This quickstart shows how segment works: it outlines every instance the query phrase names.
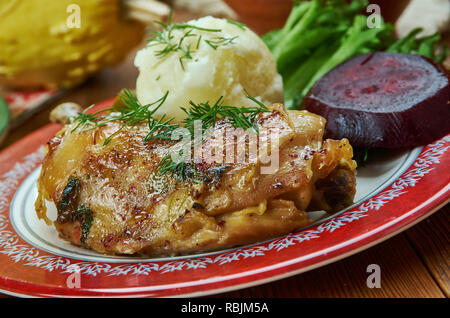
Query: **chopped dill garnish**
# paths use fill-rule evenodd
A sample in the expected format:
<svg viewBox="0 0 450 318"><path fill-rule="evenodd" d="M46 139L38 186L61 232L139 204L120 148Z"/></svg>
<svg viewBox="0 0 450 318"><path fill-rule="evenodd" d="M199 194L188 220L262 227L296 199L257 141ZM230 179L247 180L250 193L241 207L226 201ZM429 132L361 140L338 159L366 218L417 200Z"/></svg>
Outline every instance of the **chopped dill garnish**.
<svg viewBox="0 0 450 318"><path fill-rule="evenodd" d="M236 21L227 19L227 23L232 24L238 27L243 30L246 30L246 25L243 23Z"/></svg>
<svg viewBox="0 0 450 318"><path fill-rule="evenodd" d="M149 132L143 140L146 142L151 139L170 139L171 132L180 126L175 124L171 124L172 118L167 119L165 115L159 118L154 117L155 112L161 107L167 98L169 92L166 92L165 95L153 103L142 105L139 102L130 90L125 89L118 95L121 101L121 107L118 109L114 106L110 108L101 110L92 114L86 113L92 106L83 111L74 121L79 123L71 130L73 132L79 129L83 130L87 125L92 129L98 128L112 122L122 122L121 127L116 131L105 139L104 145L109 144L114 137L126 126L131 126L147 120ZM108 113L108 116L103 115Z"/></svg>
<svg viewBox="0 0 450 318"><path fill-rule="evenodd" d="M202 41L206 43L215 50L219 47L235 44L233 42L238 36L227 38L228 37L215 36L210 38L206 38L194 31L201 31L216 34L223 31L220 29L202 28L188 23L172 23L172 13L170 13L167 24L159 21L155 21L156 24L160 25L163 29L159 31L154 31L150 32L151 37L148 41L148 47L161 46L163 47L155 52L155 56L160 59L166 58L168 56L173 53L180 53L179 62L182 69L185 70L184 61L188 59L192 59L192 54L199 49ZM183 34L178 41L173 34L173 30L183 30ZM184 43L187 38L197 38L192 44ZM232 24L240 25L238 22Z"/></svg>
<svg viewBox="0 0 450 318"><path fill-rule="evenodd" d="M223 95L212 106L207 102L196 104L190 100L190 109L182 108L187 115L184 121L185 127L193 132L194 122L200 120L202 123L202 129L205 130L211 127L214 127L218 118L228 118L233 126L236 128L241 128L245 130L252 129L258 135L259 131L256 119L257 115L262 112L268 112L270 111L266 106L247 94L248 99L258 102L258 106L252 107L245 107L229 106L223 105Z"/></svg>
<svg viewBox="0 0 450 318"><path fill-rule="evenodd" d="M251 96L246 92L248 98L258 105L254 107L246 107L230 106L224 105L224 99L222 95L211 107L210 102L205 102L197 104L190 100L190 109L182 108L187 116L183 121L185 128L189 130L191 143L188 147L194 148L194 142L201 142L204 140L195 140L195 130L194 126L196 121L201 121L202 129L202 137L204 138L205 133L209 128L214 128L217 120L221 118L227 118L234 128L241 128L245 130L249 130L256 135L259 135L259 129L256 117L259 113L266 112L270 112L269 108L255 98ZM170 152L161 161L159 165L159 173L164 174L169 172L176 176L179 181L187 180L198 180L195 168L192 168L192 164L187 163L183 160L173 161ZM183 151L179 150L178 155L181 159L183 156Z"/></svg>
<svg viewBox="0 0 450 318"><path fill-rule="evenodd" d="M230 45L235 43L233 41L239 37L240 36L236 36L234 37L229 38L221 37L216 37L212 38L209 40L205 40L205 42L215 50L220 46L225 46Z"/></svg>
<svg viewBox="0 0 450 318"><path fill-rule="evenodd" d="M79 129L84 130L87 126L89 130L101 127L111 122L121 122L121 126L116 131L106 138L103 144L105 147L124 128L146 121L149 130L143 141L161 139L166 140L181 141L182 137L174 139L172 135L175 130L182 126L172 122L174 118L167 118L166 113L158 117L154 115L167 99L169 92L153 103L142 105L131 91L126 89L119 94L120 105L89 114L87 112L92 106L81 113L75 120L76 126L71 130L74 132ZM227 119L233 127L248 130L259 136L259 127L256 119L258 114L264 112L270 112L269 108L246 92L247 97L258 105L253 107L244 106L244 107L224 105L224 97L222 96L211 106L209 102L195 103L190 100L190 109L182 108L187 117L183 120L184 128L188 129L191 141L187 146L193 148L195 142L202 142L203 139L199 141L194 138L194 126L196 121L201 121L202 137L208 129L214 128L218 119L223 118ZM199 182L198 173L193 164L184 162L183 150L179 150L178 155L183 159L178 162L173 161L170 153L163 157L158 166L159 175L170 173L180 181L188 179L195 182Z"/></svg>
<svg viewBox="0 0 450 318"><path fill-rule="evenodd" d="M74 122L78 122L76 126L70 132L74 132L79 129L83 130L87 126L96 126L97 122L97 116L99 112L92 114L86 113L95 105L90 105L92 106L87 107L84 111L80 113L78 117L74 119Z"/></svg>

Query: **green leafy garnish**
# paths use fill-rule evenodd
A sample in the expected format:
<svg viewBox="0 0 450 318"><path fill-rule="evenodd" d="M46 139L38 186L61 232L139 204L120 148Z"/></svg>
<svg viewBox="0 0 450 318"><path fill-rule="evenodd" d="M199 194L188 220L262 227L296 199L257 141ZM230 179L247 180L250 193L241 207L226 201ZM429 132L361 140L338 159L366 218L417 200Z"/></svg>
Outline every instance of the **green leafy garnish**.
<svg viewBox="0 0 450 318"><path fill-rule="evenodd" d="M223 46L229 45L235 43L233 41L239 37L237 36L229 38L221 37L214 37L209 40L205 40L205 42L215 50L217 50L218 47Z"/></svg>
<svg viewBox="0 0 450 318"><path fill-rule="evenodd" d="M150 38L148 41L148 47L154 47L159 46L162 48L155 52L155 56L161 59L165 58L173 53L180 53L179 61L182 68L184 71L184 61L193 58L193 53L200 48L202 41L215 50L219 47L226 46L234 44L234 40L239 37L237 36L229 38L216 35L223 31L220 29L202 28L188 23L172 23L172 13L170 13L167 24L159 21L154 21L164 29L150 32ZM172 32L176 30L181 30L184 32L178 41ZM187 38L195 38L195 42L193 39L190 43L185 43ZM242 28L240 23L232 21L227 22L232 23ZM194 31L198 31L207 32L205 36ZM211 34L211 36L207 36L207 34Z"/></svg>
<svg viewBox="0 0 450 318"><path fill-rule="evenodd" d="M380 18L380 24L378 28L368 28L367 23L367 17L362 14L368 5L368 0L353 0L349 3L345 0L313 0L296 2L283 29L271 31L262 37L271 51L276 61L278 70L283 77L285 93L285 104L288 109L298 109L304 97L317 80L329 71L346 60L359 54L381 51L397 52L422 55L432 59L437 62L442 62L448 54L446 47L437 55L436 49L440 39L438 34L427 37L416 39L419 30L414 31L406 37L397 41L394 36L394 27Z"/></svg>
<svg viewBox="0 0 450 318"><path fill-rule="evenodd" d="M134 95L130 90L125 89L118 95L121 101L119 110L114 106L110 108L101 110L92 114L87 113L92 106L84 111L73 121L77 123L71 132L73 132L79 129L84 130L87 126L90 129L98 128L112 122L121 122L122 124L119 129L105 139L104 145L109 144L114 137L124 128L128 126L131 126L147 120L149 131L144 140L145 142L151 139L170 139L171 132L180 126L171 123L174 118L168 118L164 115L158 118L154 116L156 112L163 104L167 98L169 92L166 92L164 96L152 103L144 105L140 104Z"/></svg>
<svg viewBox="0 0 450 318"><path fill-rule="evenodd" d="M419 38L416 37L422 30L422 28L417 28L413 30L406 36L394 43L389 47L385 50L388 52L415 54L421 55L430 59L438 63L442 63L447 57L449 53L448 48L445 44L441 44L441 35L437 33L432 35ZM439 45L441 47L441 51L437 50Z"/></svg>
<svg viewBox="0 0 450 318"><path fill-rule="evenodd" d="M201 121L202 136L205 136L205 132L209 129L215 127L216 121L221 118L227 119L233 127L248 130L259 136L259 127L256 118L259 113L266 112L270 112L269 108L255 98L251 96L247 93L247 97L258 106L250 107L227 106L223 104L223 95L211 106L209 102L205 102L197 104L191 101L189 109L182 108L187 116L183 122L185 128L189 130L190 136L191 144L186 146L191 148L195 147L194 142L201 142L204 140L195 140L194 131L196 121ZM172 159L171 154L168 154L161 160L159 170L162 175L169 172L177 176L180 181L189 179L194 181L198 179L199 175L195 171L191 164L185 163L183 159L175 163ZM178 154L182 159L183 153L181 149Z"/></svg>
<svg viewBox="0 0 450 318"><path fill-rule="evenodd" d="M193 132L194 126L194 122L200 120L202 123L202 128L205 130L211 127L214 127L218 118L227 118L235 128L241 128L245 130L252 129L256 134L260 134L256 120L257 115L262 112L269 112L270 110L263 104L258 101L258 106L252 107L247 107L227 106L223 104L223 95L211 106L208 102L196 104L191 101L190 104L191 105L190 109L182 108L187 115L187 117L184 121L186 128ZM253 101L256 100L252 96L247 97Z"/></svg>
<svg viewBox="0 0 450 318"><path fill-rule="evenodd" d="M246 30L247 28L245 24L240 22L228 19L227 18L227 23L231 24L236 26L242 30Z"/></svg>
<svg viewBox="0 0 450 318"><path fill-rule="evenodd" d="M243 106L230 106L224 105L224 97L222 96L212 105L208 102L196 103L189 101L190 108L182 108L186 115L182 125L173 123L173 118L167 118L166 114L159 116L155 116L156 111L161 107L166 100L169 92L155 102L145 105L141 105L134 94L129 90L123 90L119 95L119 102L115 103L112 107L91 114L87 112L92 106L85 110L74 120L75 126L72 130L72 132L79 130L89 130L101 127L111 122L120 122L121 124L117 130L105 139L104 146L108 145L119 132L126 127L132 126L143 122L147 122L149 131L142 142L158 139L180 141L182 137L178 139L172 137L174 131L182 126L189 131L191 139L189 140L194 140L194 126L196 121L201 121L202 136L210 128L215 126L217 120L221 118L225 118L236 128L241 128L245 130L249 130L254 134L259 135L259 129L256 118L259 113L266 112L271 112L269 108L246 92L247 98L257 105L253 107ZM173 162L171 155L167 154L161 161L159 165L159 171L161 175L170 172L182 179L187 175L192 179L195 174L192 169L187 170L188 165L183 162ZM193 147L192 142L188 147ZM181 150L179 156L183 155Z"/></svg>
<svg viewBox="0 0 450 318"><path fill-rule="evenodd" d="M353 147L353 160L357 161L358 167L364 166L369 160L370 156L370 152L371 148L363 147Z"/></svg>

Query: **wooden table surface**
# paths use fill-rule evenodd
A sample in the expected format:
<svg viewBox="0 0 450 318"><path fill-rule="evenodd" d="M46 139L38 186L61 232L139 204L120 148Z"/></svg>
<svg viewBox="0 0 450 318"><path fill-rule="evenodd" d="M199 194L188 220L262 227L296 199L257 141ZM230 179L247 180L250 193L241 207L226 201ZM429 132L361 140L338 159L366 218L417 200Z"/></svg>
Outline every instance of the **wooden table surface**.
<svg viewBox="0 0 450 318"><path fill-rule="evenodd" d="M348 258L312 271L275 282L255 287L218 295L220 297L381 297L446 297L450 296L449 263L450 258L449 243L450 210L448 205L425 220L404 232L382 243ZM127 60L118 67L105 70L81 86L73 89L53 104L57 105L59 102L71 101L87 106L116 95L123 88L134 88L137 72L133 65L134 51ZM9 145L48 123L49 109L36 115L18 129L12 131L0 147L0 151ZM378 264L381 269L381 288L369 289L366 284L367 275L366 270L369 264Z"/></svg>

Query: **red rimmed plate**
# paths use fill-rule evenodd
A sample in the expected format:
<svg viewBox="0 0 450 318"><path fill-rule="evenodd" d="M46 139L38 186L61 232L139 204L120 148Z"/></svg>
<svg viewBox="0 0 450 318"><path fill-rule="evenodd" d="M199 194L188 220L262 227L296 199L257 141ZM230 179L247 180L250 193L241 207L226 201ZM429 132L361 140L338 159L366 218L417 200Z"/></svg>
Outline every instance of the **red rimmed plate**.
<svg viewBox="0 0 450 318"><path fill-rule="evenodd" d="M214 252L180 257L144 259L139 258L107 256L73 246L59 239L55 230L37 219L34 210L34 201L37 195L36 184L45 144L59 129L59 125L47 125L0 153L0 291L14 295L37 296L161 296L204 295L228 291L268 282L303 272L329 263L358 252L390 237L420 221L448 202L450 190L450 135L424 147L391 153L358 170L356 203L348 209L330 217L318 212L310 214L316 221L312 226L288 235L254 245ZM98 105L102 107L111 104L110 100Z"/></svg>

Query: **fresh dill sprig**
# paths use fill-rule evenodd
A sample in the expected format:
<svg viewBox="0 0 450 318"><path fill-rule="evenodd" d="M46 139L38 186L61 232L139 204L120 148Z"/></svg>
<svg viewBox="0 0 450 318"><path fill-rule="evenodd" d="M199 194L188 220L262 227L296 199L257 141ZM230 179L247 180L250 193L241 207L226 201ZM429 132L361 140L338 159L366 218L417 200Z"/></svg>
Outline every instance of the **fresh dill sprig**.
<svg viewBox="0 0 450 318"><path fill-rule="evenodd" d="M98 112L93 114L87 113L91 108L95 106L96 105L92 105L88 107L85 110L79 114L79 116L74 119L74 122L78 122L76 126L71 130L72 133L79 129L84 130L86 126L91 126L89 127L97 126L98 116L97 117Z"/></svg>
<svg viewBox="0 0 450 318"><path fill-rule="evenodd" d="M194 142L202 142L203 140L195 140L195 131L194 127L196 121L201 121L202 137L203 139L207 130L214 127L218 119L223 118L227 119L233 127L252 131L255 135L259 135L259 127L256 119L257 115L263 112L270 112L269 108L255 98L251 96L246 92L248 98L257 104L257 106L251 107L246 107L230 106L224 105L224 99L222 95L212 106L209 102L197 103L190 101L190 109L182 108L187 116L183 122L185 128L189 130L191 138L190 148L195 147ZM179 181L185 180L187 177L191 180L198 180L191 175L197 175L194 168L183 160L173 161L171 154L169 153L160 161L159 168L159 175L170 173L176 176ZM183 150L178 151L179 158L183 158Z"/></svg>
<svg viewBox="0 0 450 318"><path fill-rule="evenodd" d="M144 143L151 139L170 139L171 132L180 126L172 123L173 118L166 118L166 114L159 118L153 116L156 112L163 104L167 98L169 92L166 92L164 96L151 104L141 105L137 99L130 90L125 89L118 95L123 105L118 109L113 107L90 114L86 113L92 106L81 113L75 120L78 124L71 130L73 132L79 129L83 130L86 126L90 126L90 129L98 128L112 122L121 122L122 124L119 129L105 139L104 145L109 144L114 137L125 127L132 126L144 121L148 122L149 131L144 140ZM106 112L110 114L105 116Z"/></svg>
<svg viewBox="0 0 450 318"><path fill-rule="evenodd" d="M172 14L170 12L167 25L160 21L154 21L164 29L150 32L151 36L147 43L149 47L160 46L163 47L155 52L155 56L160 59L163 59L173 53L180 53L179 61L182 68L184 71L184 60L193 58L192 55L195 51L199 49L202 41L207 44L215 50L220 47L234 44L234 41L238 36L228 38L226 37L217 36L208 38L202 36L194 31L201 31L213 34L217 34L223 31L220 29L202 28L188 23L172 23ZM184 30L182 36L177 40L173 33L174 30ZM187 38L197 38L193 43L184 43ZM242 28L242 25L237 22L235 24Z"/></svg>
<svg viewBox="0 0 450 318"><path fill-rule="evenodd" d="M207 102L196 104L190 100L190 109L182 108L187 116L184 121L185 127L193 131L194 123L196 121L201 121L203 130L207 129L210 127L214 127L218 118L227 118L235 128L241 128L245 130L252 128L257 135L260 134L256 120L257 115L262 112L269 112L270 110L263 104L258 101L253 97L246 95L249 99L258 103L258 106L253 107L249 107L227 106L223 104L224 100L222 95L212 106Z"/></svg>
<svg viewBox="0 0 450 318"><path fill-rule="evenodd" d="M233 41L239 37L240 36L236 36L234 37L229 38L221 37L214 37L208 40L205 40L205 42L215 50L217 50L217 48L221 46L225 46L230 45L235 43Z"/></svg>
<svg viewBox="0 0 450 318"><path fill-rule="evenodd" d="M166 119L166 114L164 114L158 119L152 116L156 110L156 107L155 110L151 112L149 112L148 116L148 120L149 132L144 139L145 142L152 139L160 139L171 140L172 132L176 129L180 127L178 124L172 124L173 118Z"/></svg>
<svg viewBox="0 0 450 318"><path fill-rule="evenodd" d="M170 153L163 157L158 166L158 171L159 175L163 175L167 173L170 173L176 177L178 181L182 181L186 179L186 169L187 163L183 160L181 160L177 162L173 161L173 160L170 154ZM182 152L179 152L180 157L182 154Z"/></svg>
<svg viewBox="0 0 450 318"><path fill-rule="evenodd" d="M130 90L125 90L119 95L125 107L119 109L118 115L113 115L107 118L102 124L114 121L119 121L123 122L122 126L115 132L105 140L104 145L108 144L116 134L120 132L125 126L132 126L143 121L147 120L149 129L149 132L143 141L146 142L151 139L155 139L155 134L160 139L170 139L170 132L168 131L175 129L174 125L169 123L174 119L172 118L166 119L165 115L158 119L153 116L156 112L163 104L167 98L169 92L166 92L164 96L152 103L144 105L141 105L137 99Z"/></svg>
<svg viewBox="0 0 450 318"><path fill-rule="evenodd" d="M73 132L79 129L83 130L87 127L91 129L98 128L112 122L121 122L121 126L113 133L104 140L104 146L108 145L115 136L123 129L128 126L132 126L145 121L147 122L149 130L143 141L145 142L158 139L179 141L172 138L174 130L180 128L179 124L173 123L173 118L167 118L166 113L159 117L155 116L156 111L161 107L168 97L169 92L153 103L142 105L130 90L123 90L119 95L121 102L121 107L114 106L91 114L86 113L92 106L85 110L75 120L76 124L72 131ZM250 131L259 136L259 129L257 121L257 115L263 112L270 112L269 108L246 92L247 98L258 105L251 107L245 106L241 107L224 105L224 97L222 96L211 106L209 102L197 103L190 101L190 109L182 108L187 115L183 121L184 127L188 129L191 137L189 147L194 147L194 142L202 142L203 139L199 141L194 138L194 126L196 121L201 121L203 138L207 130L214 127L218 119L225 118L236 128L240 128ZM193 164L187 163L183 160L176 162L172 160L172 156L169 152L159 163L158 170L160 175L171 173L180 181L188 179L198 183L198 173ZM178 155L183 159L183 150L179 150Z"/></svg>
<svg viewBox="0 0 450 318"><path fill-rule="evenodd" d="M246 25L243 23L236 21L227 19L227 21L226 19L227 23L232 24L238 27L242 30L246 30Z"/></svg>

